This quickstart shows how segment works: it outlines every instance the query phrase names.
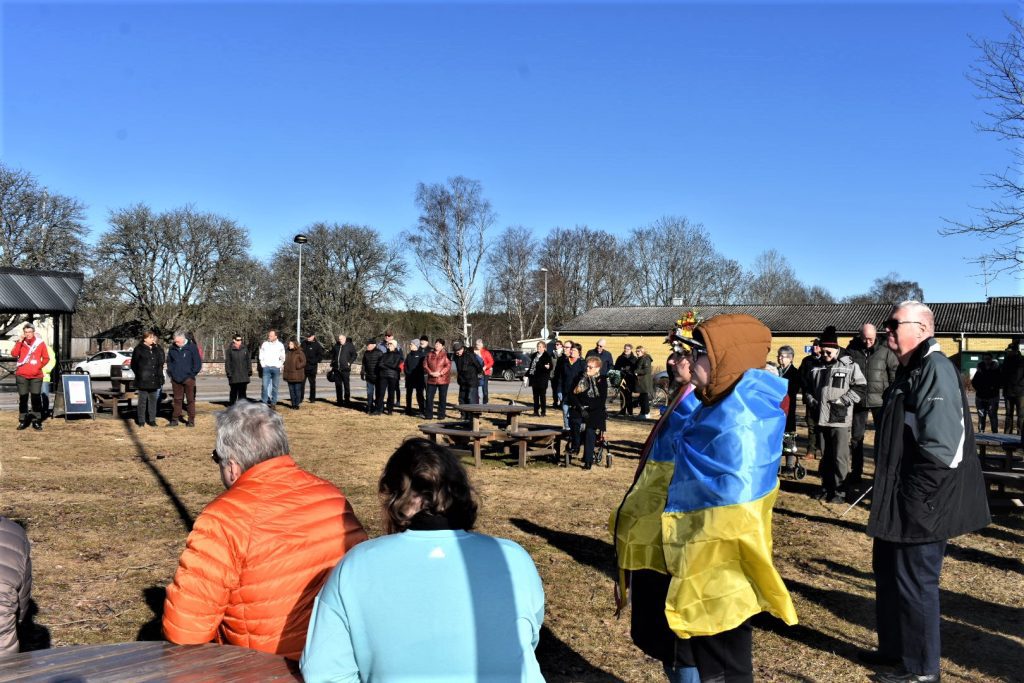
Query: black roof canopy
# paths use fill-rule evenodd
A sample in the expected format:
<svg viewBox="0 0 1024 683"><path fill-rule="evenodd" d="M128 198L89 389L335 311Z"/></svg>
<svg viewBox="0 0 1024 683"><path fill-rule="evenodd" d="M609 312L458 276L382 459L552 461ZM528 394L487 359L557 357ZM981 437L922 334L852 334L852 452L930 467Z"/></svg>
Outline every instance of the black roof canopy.
<svg viewBox="0 0 1024 683"><path fill-rule="evenodd" d="M0 314L25 313L37 313L55 315L75 312L78 300L83 287L84 277L82 273L0 267Z"/></svg>

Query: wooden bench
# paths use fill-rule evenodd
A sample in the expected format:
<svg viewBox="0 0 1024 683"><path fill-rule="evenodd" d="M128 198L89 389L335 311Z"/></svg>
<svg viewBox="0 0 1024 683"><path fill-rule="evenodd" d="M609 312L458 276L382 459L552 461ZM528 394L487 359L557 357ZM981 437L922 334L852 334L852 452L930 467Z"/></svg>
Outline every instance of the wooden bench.
<svg viewBox="0 0 1024 683"><path fill-rule="evenodd" d="M1024 471L984 471L983 475L991 502L999 501L1003 503L1009 502L1012 507L1024 507ZM1006 491L1008 487L1012 492Z"/></svg>
<svg viewBox="0 0 1024 683"><path fill-rule="evenodd" d="M458 447L470 446L475 463L478 468L481 464L481 452L483 444L493 440L495 436L494 432L481 430L475 431L450 425L432 423L420 424L418 429L431 440L436 443L438 436L443 436L451 444Z"/></svg>
<svg viewBox="0 0 1024 683"><path fill-rule="evenodd" d="M521 468L526 466L528 451L533 450L535 455L542 454L549 454L554 456L557 461L560 457L560 448L563 430L547 426L540 428L520 428L519 430L507 432L512 446L516 447L518 454L518 463Z"/></svg>
<svg viewBox="0 0 1024 683"><path fill-rule="evenodd" d="M119 417L120 403L127 402L127 408L131 409L132 401L137 400L138 396L135 390L133 380L123 379L122 366L111 366L110 373L111 390L93 390L95 412L104 409L111 409L114 418Z"/></svg>

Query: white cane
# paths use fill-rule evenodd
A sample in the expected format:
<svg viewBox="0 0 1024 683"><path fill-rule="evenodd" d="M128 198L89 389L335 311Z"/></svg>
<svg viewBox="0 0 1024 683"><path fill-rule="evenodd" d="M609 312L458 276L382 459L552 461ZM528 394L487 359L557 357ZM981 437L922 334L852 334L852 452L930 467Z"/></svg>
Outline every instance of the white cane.
<svg viewBox="0 0 1024 683"><path fill-rule="evenodd" d="M872 490L873 486L867 489L862 495L848 507L838 518L842 518L861 502L868 493Z"/></svg>

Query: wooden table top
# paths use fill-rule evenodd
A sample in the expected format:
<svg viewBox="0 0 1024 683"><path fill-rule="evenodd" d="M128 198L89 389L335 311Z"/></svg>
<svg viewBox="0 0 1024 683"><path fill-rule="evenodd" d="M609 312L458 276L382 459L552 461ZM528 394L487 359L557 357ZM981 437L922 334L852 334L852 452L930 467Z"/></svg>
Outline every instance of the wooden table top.
<svg viewBox="0 0 1024 683"><path fill-rule="evenodd" d="M459 404L456 409L465 413L491 413L507 415L519 414L533 409L528 406L516 404Z"/></svg>
<svg viewBox="0 0 1024 683"><path fill-rule="evenodd" d="M1005 448L1013 446L1020 447L1021 443L1021 436L1017 434L979 433L975 432L975 443L991 446L996 446Z"/></svg>
<svg viewBox="0 0 1024 683"><path fill-rule="evenodd" d="M240 681L302 681L297 663L289 662L283 657L236 646L211 644L197 645L175 645L164 642L134 642L109 645L69 646L18 654L4 658L0 667L0 682L23 681L101 682L120 683L165 682L186 683Z"/></svg>

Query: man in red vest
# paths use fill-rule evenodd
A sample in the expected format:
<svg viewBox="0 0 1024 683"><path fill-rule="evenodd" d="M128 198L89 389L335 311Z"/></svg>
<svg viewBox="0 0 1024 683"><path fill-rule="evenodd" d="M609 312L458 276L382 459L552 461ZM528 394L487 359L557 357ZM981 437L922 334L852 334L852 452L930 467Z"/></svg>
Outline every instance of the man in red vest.
<svg viewBox="0 0 1024 683"><path fill-rule="evenodd" d="M22 333L12 348L11 354L16 360L16 381L19 398L19 421L18 430L23 430L30 425L36 430L41 430L43 414L41 392L44 379L43 369L50 359L47 347L44 341L36 336L34 327L30 322L23 326ZM32 411L29 411L29 399L30 395Z"/></svg>

